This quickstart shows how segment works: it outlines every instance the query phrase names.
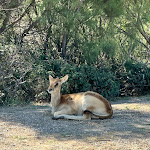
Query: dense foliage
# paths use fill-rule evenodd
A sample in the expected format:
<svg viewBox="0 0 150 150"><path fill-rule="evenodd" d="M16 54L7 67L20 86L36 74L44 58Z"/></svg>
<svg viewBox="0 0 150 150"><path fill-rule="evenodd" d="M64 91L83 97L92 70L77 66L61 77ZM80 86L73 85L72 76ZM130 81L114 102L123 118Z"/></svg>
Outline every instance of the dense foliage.
<svg viewBox="0 0 150 150"><path fill-rule="evenodd" d="M90 90L95 91L108 98L112 98L116 96L125 95L130 95L145 94L150 92L150 17L149 11L150 5L149 0L132 0L134 1L126 0L59 0L1 0L0 5L0 105L17 104L24 104L36 99L37 100L46 100L50 98L46 91L49 83L48 76L50 74L55 77L57 76L61 77L68 74L69 78L68 82L63 85L62 90L63 93L69 93L80 92Z"/></svg>

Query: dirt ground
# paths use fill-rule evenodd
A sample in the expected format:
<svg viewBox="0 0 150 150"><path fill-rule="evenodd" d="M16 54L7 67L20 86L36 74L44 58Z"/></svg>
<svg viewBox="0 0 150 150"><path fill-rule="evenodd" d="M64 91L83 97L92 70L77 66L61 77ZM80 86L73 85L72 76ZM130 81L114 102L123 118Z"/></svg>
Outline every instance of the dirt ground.
<svg viewBox="0 0 150 150"><path fill-rule="evenodd" d="M113 107L114 113L113 117L111 119L101 120L82 121L62 120L52 120L51 118L49 104L33 104L23 107L0 107L0 150L150 150L150 96L143 96L141 97L136 97L120 98L117 100L111 102Z"/></svg>

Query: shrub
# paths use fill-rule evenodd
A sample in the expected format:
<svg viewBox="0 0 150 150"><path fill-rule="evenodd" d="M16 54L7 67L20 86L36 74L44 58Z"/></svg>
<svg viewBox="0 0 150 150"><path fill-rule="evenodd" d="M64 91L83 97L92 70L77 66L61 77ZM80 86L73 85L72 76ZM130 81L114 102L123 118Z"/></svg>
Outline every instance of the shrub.
<svg viewBox="0 0 150 150"><path fill-rule="evenodd" d="M121 85L121 95L138 95L143 94L149 92L150 82L150 68L149 68L144 64L132 61L133 60L130 60L126 62L124 66L124 71L121 71L118 75L119 80Z"/></svg>
<svg viewBox="0 0 150 150"><path fill-rule="evenodd" d="M63 94L71 93L84 92L89 90L97 92L107 98L112 98L116 96L123 95L129 95L142 94L149 91L150 83L150 70L147 66L140 63L136 63L132 61L127 61L124 66L124 70L122 70L115 75L115 70L111 70L111 68L106 67L96 67L92 65L87 65L83 64L79 66L72 63L68 63L64 60L54 60L44 61L40 60L34 63L31 70L26 70L26 72L14 70L9 71L9 64L6 71L6 68L4 74L2 74L0 82L0 105L6 105L13 104L11 105L25 104L29 102L34 99L39 100L49 101L50 95L46 92L48 87L49 81L48 77L50 73L54 77L62 77L68 74L69 78L67 82L63 84L62 89Z"/></svg>
<svg viewBox="0 0 150 150"><path fill-rule="evenodd" d="M73 93L86 91L91 90L99 93L106 97L118 96L119 94L120 85L116 79L115 75L110 71L110 69L101 68L97 68L93 66L84 65L78 66L74 65L67 64L69 63L64 63L60 61L59 63L54 61L51 65L52 70L49 71L56 76L58 75L59 77L61 76L65 76L67 73L69 76L68 82L66 82L62 88L62 92L65 93Z"/></svg>

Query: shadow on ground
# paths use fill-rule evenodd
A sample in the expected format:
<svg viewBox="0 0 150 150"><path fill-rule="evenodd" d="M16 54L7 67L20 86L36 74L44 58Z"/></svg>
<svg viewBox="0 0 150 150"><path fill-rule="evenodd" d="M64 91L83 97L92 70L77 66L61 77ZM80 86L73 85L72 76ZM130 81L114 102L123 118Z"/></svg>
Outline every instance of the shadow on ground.
<svg viewBox="0 0 150 150"><path fill-rule="evenodd" d="M105 139L100 139L103 140L108 140L111 138L115 138L113 137L124 139L131 138L129 139L138 138L146 138L150 137L150 109L149 112L143 110L129 109L124 109L116 107L117 104L122 105L130 103L136 103L136 102L141 105L146 103L146 105L150 106L150 101L138 99L138 100L132 98L131 100L126 101L120 101L112 102L112 105L114 109L114 115L111 119L101 120L82 121L62 120L52 120L50 115L49 106L39 106L31 105L24 107L12 107L0 108L0 121L7 122L9 122L9 124L20 126L25 126L29 128L34 130L37 134L37 137L42 136L48 136L53 137L59 140L78 139L86 140L86 139L94 137L100 138L101 137L105 137Z"/></svg>

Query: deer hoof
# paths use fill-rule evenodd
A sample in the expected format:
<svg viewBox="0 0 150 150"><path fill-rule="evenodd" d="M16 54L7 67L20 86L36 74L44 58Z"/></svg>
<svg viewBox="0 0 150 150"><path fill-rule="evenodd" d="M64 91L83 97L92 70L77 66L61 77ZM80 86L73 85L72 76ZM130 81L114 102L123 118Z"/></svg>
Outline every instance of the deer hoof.
<svg viewBox="0 0 150 150"><path fill-rule="evenodd" d="M55 117L57 116L51 118L54 120L63 119L64 119L64 116Z"/></svg>
<svg viewBox="0 0 150 150"><path fill-rule="evenodd" d="M56 117L52 117L53 120L58 120L58 118Z"/></svg>

